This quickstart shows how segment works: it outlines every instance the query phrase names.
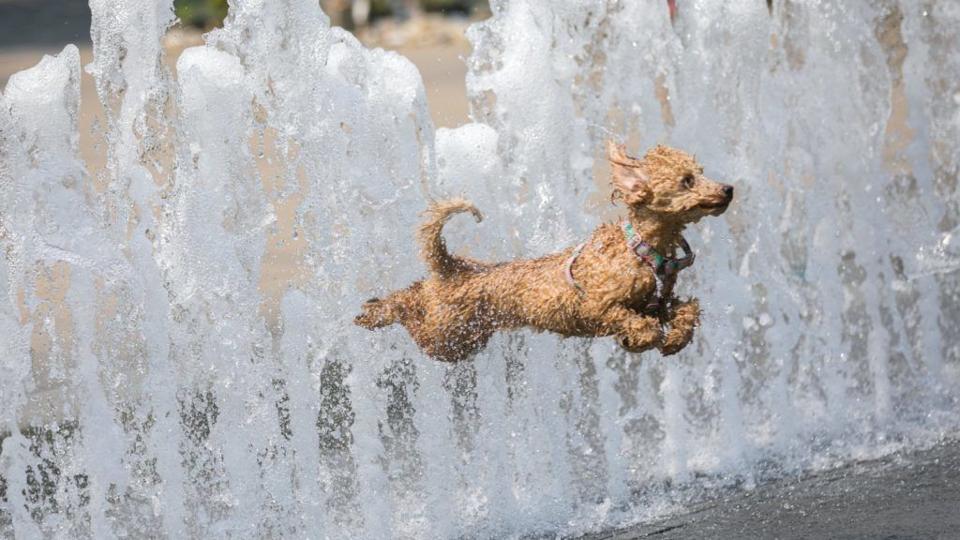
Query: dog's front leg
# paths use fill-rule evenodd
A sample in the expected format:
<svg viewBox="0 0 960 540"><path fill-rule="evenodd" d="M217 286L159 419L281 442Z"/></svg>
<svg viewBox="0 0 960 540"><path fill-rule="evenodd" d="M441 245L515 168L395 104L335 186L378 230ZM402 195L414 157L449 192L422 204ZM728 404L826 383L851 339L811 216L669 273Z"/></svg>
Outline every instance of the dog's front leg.
<svg viewBox="0 0 960 540"><path fill-rule="evenodd" d="M616 336L619 345L630 352L642 352L658 346L661 340L661 326L657 318L643 315L620 305L614 305L606 310L602 319L603 326Z"/></svg>
<svg viewBox="0 0 960 540"><path fill-rule="evenodd" d="M664 356L675 354L687 346L692 339L695 329L699 323L699 303L694 299L673 305L670 309L669 330L665 333L659 348Z"/></svg>

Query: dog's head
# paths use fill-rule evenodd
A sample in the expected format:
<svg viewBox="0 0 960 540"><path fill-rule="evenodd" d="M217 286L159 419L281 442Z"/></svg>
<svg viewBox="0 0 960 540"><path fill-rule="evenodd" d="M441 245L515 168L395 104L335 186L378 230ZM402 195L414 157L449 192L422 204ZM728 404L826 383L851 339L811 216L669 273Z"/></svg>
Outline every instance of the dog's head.
<svg viewBox="0 0 960 540"><path fill-rule="evenodd" d="M613 193L634 209L655 213L662 219L683 223L692 223L708 215L720 215L726 210L733 198L733 186L711 180L703 174L703 167L690 155L680 150L660 145L650 150L641 160L627 155L624 146L607 141L607 157L611 164Z"/></svg>

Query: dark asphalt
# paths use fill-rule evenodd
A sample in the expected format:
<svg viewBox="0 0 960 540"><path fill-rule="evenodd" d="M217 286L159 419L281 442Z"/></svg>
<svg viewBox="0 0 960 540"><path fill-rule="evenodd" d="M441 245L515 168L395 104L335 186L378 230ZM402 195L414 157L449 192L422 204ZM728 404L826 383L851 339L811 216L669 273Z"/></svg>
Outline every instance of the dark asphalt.
<svg viewBox="0 0 960 540"><path fill-rule="evenodd" d="M753 490L697 505L685 513L656 522L621 530L586 536L583 540L671 539L829 539L852 540L960 539L960 441L952 441L927 450L894 455L880 460L853 464L826 472L764 485Z"/></svg>
<svg viewBox="0 0 960 540"><path fill-rule="evenodd" d="M68 43L82 44L90 42L91 13L86 0L0 0L0 48L38 47L58 50Z"/></svg>

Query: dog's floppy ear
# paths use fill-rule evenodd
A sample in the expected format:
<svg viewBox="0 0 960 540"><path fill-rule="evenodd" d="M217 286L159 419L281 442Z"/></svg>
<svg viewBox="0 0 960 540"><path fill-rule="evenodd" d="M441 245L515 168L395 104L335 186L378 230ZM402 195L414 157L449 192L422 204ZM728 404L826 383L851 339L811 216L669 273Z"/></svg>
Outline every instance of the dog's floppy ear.
<svg viewBox="0 0 960 540"><path fill-rule="evenodd" d="M607 158L611 166L612 183L615 193L619 193L628 205L640 205L648 203L651 196L647 175L642 171L641 161L626 154L625 146L609 140L606 142Z"/></svg>

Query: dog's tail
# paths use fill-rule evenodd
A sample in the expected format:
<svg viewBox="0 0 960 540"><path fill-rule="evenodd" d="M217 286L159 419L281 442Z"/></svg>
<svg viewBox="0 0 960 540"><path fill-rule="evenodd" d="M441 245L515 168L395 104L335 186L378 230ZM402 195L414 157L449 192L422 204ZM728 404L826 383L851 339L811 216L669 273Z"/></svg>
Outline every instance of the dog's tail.
<svg viewBox="0 0 960 540"><path fill-rule="evenodd" d="M478 209L469 201L462 199L453 199L432 203L425 213L426 219L421 225L418 231L418 239L421 246L421 253L430 272L439 277L445 277L455 273L476 266L463 259L449 254L442 233L443 226L451 216L459 213L470 212L478 222L482 221L482 216Z"/></svg>

